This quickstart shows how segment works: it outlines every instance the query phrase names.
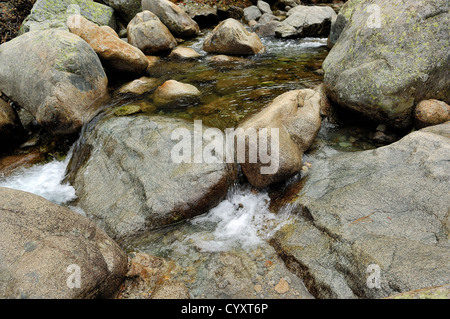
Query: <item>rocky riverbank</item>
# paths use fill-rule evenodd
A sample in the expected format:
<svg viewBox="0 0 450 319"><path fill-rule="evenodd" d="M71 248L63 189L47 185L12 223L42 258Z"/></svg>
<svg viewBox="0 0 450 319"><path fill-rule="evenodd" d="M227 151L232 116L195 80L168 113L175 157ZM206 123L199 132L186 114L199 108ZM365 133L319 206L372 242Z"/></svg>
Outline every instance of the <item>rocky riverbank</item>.
<svg viewBox="0 0 450 319"><path fill-rule="evenodd" d="M448 2L360 0L340 1L180 1L138 1L38 0L27 8L24 1L0 2L1 17L14 12L21 22L20 30L4 32L0 53L0 298L375 298L416 296L431 287L431 296L448 295L449 236L450 80L448 73ZM237 131L230 139L243 147L228 148L226 131Z"/></svg>

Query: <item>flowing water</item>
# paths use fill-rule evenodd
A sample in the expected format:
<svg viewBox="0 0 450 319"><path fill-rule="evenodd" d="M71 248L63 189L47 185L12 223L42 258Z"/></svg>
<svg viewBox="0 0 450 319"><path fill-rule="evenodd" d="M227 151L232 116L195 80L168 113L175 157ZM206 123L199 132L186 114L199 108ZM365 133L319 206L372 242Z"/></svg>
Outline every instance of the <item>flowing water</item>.
<svg viewBox="0 0 450 319"><path fill-rule="evenodd" d="M210 63L208 56L201 48L203 37L184 44L193 48L202 54L200 58L190 61L172 61L164 57L153 69L151 76L159 79L161 83L170 79L195 85L202 93L201 99L197 102L179 109L157 109L152 102L152 92L139 97L127 96L113 99L111 108L126 105L139 105L141 111L151 114L165 115L190 119L202 119L205 125L221 128L234 127L247 116L254 114L279 95L290 90L315 87L323 81L321 65L327 54L326 39L310 39L294 40L262 39L267 49L266 53L257 56L226 63ZM238 184L230 190L227 198L208 213L179 224L154 231L145 238L128 246L127 251L143 251L158 256L174 259L185 269L196 268L195 273L201 273L209 267L217 253L234 252L245 255L247 259L256 260L258 247L265 251L265 256L275 255L266 242L274 232L291 218L288 209L281 209L282 213L275 214L270 206L271 198L268 191L255 191L245 184ZM51 162L16 171L14 175L0 179L0 186L18 189L37 194L80 213L85 214L78 206L70 206L77 197L72 186L63 183L65 171L71 155L70 152L64 161L53 160ZM305 160L313 163L315 154L324 154L328 152L355 151L373 148L368 130L361 127L342 126L325 121L310 154L305 154ZM190 287L193 292L201 295L200 287L207 276L185 279L198 283ZM300 174L289 182L293 184L301 178ZM179 277L187 277L186 273L182 273Z"/></svg>

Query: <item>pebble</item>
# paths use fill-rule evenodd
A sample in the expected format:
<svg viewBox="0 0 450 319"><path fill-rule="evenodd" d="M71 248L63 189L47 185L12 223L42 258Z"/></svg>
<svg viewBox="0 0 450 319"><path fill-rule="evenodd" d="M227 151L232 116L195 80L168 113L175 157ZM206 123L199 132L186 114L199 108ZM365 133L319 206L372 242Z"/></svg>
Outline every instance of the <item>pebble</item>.
<svg viewBox="0 0 450 319"><path fill-rule="evenodd" d="M254 288L255 292L260 293L262 290L262 286L258 284L259 285L255 285Z"/></svg>
<svg viewBox="0 0 450 319"><path fill-rule="evenodd" d="M283 278L281 278L277 285L274 288L277 293L281 294L285 293L289 291L289 283Z"/></svg>

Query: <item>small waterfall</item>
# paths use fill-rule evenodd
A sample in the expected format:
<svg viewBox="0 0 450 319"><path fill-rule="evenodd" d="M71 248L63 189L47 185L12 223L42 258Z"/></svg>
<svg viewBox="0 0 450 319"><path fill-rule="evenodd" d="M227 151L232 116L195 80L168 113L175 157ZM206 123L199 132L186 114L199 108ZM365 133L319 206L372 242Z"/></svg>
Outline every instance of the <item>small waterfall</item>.
<svg viewBox="0 0 450 319"><path fill-rule="evenodd" d="M76 199L75 189L70 185L63 182L65 175L66 168L72 155L73 145L64 161L54 160L48 163L35 165L30 168L22 168L16 171L11 175L4 178L0 178L0 186L24 191L41 196L57 204L62 205L70 202Z"/></svg>

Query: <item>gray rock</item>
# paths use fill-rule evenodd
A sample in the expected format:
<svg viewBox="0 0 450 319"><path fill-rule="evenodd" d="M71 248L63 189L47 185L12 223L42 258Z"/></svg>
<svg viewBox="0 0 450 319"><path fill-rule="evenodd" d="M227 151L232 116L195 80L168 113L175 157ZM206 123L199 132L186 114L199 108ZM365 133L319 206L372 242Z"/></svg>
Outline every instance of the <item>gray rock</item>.
<svg viewBox="0 0 450 319"><path fill-rule="evenodd" d="M327 44L329 48L332 48L339 38L341 34L351 17L353 13L355 6L363 0L352 0L346 2L342 7L339 12L336 18L332 22Z"/></svg>
<svg viewBox="0 0 450 319"><path fill-rule="evenodd" d="M225 196L229 187L236 177L235 166L231 164L219 163L214 164L174 163L172 159L172 150L176 145L180 146L180 140L171 139L174 130L193 133L194 125L184 120L153 116L138 116L134 117L113 117L98 123L91 133L87 133L85 143L76 151L68 170L69 179L76 190L81 208L113 238L123 242L128 238L145 235L147 231L204 213L219 203Z"/></svg>
<svg viewBox="0 0 450 319"><path fill-rule="evenodd" d="M414 106L422 100L435 99L450 103L450 86L448 48L449 35L447 26L450 19L448 0L427 1L422 0L397 3L378 0L357 2L350 20L323 64L325 75L324 82L327 94L332 100L345 107L356 111L374 120L394 127L403 128L411 125ZM379 5L381 12L381 28L368 27L368 19L372 14L366 10L370 4Z"/></svg>
<svg viewBox="0 0 450 319"><path fill-rule="evenodd" d="M279 21L274 20L264 23L259 23L255 26L254 30L257 35L261 37L268 37L275 36L275 30L279 27L280 23Z"/></svg>
<svg viewBox="0 0 450 319"><path fill-rule="evenodd" d="M328 36L330 31L332 20L336 17L336 13L330 7L314 6L296 6L287 13L288 17L282 21L280 25L276 30L276 36L282 38L316 37Z"/></svg>
<svg viewBox="0 0 450 319"><path fill-rule="evenodd" d="M141 4L141 0L103 0L104 4L105 3L116 11L119 16L123 18L126 22L131 21L135 16L137 14L142 11Z"/></svg>
<svg viewBox="0 0 450 319"><path fill-rule="evenodd" d="M265 51L265 48L260 39L256 34L250 32L237 20L230 18L220 23L206 38L203 45L203 50L209 53L227 54L234 55L251 55L261 53Z"/></svg>
<svg viewBox="0 0 450 319"><path fill-rule="evenodd" d="M257 2L257 6L259 10L260 10L262 14L273 14L272 10L271 10L270 6L267 2L259 0Z"/></svg>
<svg viewBox="0 0 450 319"><path fill-rule="evenodd" d="M448 191L450 184L450 122L412 133L393 144L373 150L355 153L339 153L334 155L316 156L303 187L292 205L293 211L298 213L298 220L284 227L272 240L272 244L293 271L303 279L310 292L317 298L379 298L416 289L443 285L450 281L449 218L450 196ZM367 284L369 277L375 275L372 263L379 267L380 288L374 288Z"/></svg>
<svg viewBox="0 0 450 319"><path fill-rule="evenodd" d="M254 20L256 21L263 15L258 7L253 5L244 9L243 14L244 12L244 17L245 21L250 22L248 21Z"/></svg>
<svg viewBox="0 0 450 319"><path fill-rule="evenodd" d="M191 18L179 7L168 0L142 0L142 9L150 11L159 17L159 18L167 27L172 33L175 36L183 38L187 38L195 36L199 33L199 27L197 23Z"/></svg>
<svg viewBox="0 0 450 319"><path fill-rule="evenodd" d="M78 131L84 123L90 121L97 112L101 102L107 93L107 78L100 61L97 55L87 43L77 36L63 30L46 30L26 33L0 46L0 89L12 100L32 114L39 124L53 134L70 134Z"/></svg>
<svg viewBox="0 0 450 319"><path fill-rule="evenodd" d="M127 27L128 41L131 45L135 46L145 53L146 55L150 55L170 50L177 46L177 41L166 26L162 23L156 15L149 11L144 11L137 14L130 22Z"/></svg>
<svg viewBox="0 0 450 319"><path fill-rule="evenodd" d="M41 197L24 192L0 187L0 298L25 298L68 299L104 297L110 297L116 293L127 271L127 257L115 242L85 217L50 202ZM79 267L81 280L79 288L70 287L69 283L77 283L69 277L77 271L74 265Z"/></svg>
<svg viewBox="0 0 450 319"><path fill-rule="evenodd" d="M31 31L44 30L52 28L62 29L68 31L66 23L67 18L73 14L80 14L87 19L99 25L108 25L114 29L116 26L116 21L114 11L113 9L105 5L96 2L83 0L61 0L57 1L53 0L37 0L33 7L29 16L25 18L20 29L20 34L21 34Z"/></svg>

